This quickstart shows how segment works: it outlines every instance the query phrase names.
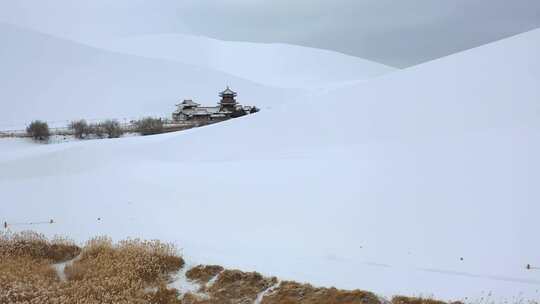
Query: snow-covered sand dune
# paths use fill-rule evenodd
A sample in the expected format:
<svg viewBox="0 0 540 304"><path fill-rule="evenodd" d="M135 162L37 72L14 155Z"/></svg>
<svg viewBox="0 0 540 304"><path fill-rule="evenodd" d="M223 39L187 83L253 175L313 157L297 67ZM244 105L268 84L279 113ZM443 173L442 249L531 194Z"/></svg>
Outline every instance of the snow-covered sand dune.
<svg viewBox="0 0 540 304"><path fill-rule="evenodd" d="M260 107L273 106L285 100L292 99L299 94L298 90L278 89L265 86L208 68L162 59L152 59L112 52L86 46L81 44L9 25L0 23L0 39L2 44L0 48L0 99L2 107L0 114L0 129L24 127L32 118L53 121L60 120L64 121L78 118L95 119L139 117L143 115L165 115L174 111L174 104L183 98L193 98L202 103L214 104L218 99L217 93L228 84L242 92L241 103L257 105Z"/></svg>
<svg viewBox="0 0 540 304"><path fill-rule="evenodd" d="M32 119L55 121L64 126L67 120L82 118L93 119L120 118L133 118L146 114L163 116L172 111L175 103L182 98L193 98L202 103L213 103L217 101L217 92L227 84L242 92L240 102L256 105L260 107L275 106L286 101L294 100L308 88L319 88L354 80L363 80L391 72L393 68L338 53L294 46L219 41L206 38L183 35L159 35L110 40L105 39L93 47L0 22L0 37L2 44L0 51L0 80L3 84L0 93L0 100L10 106L0 113L0 129L20 129Z"/></svg>
<svg viewBox="0 0 540 304"><path fill-rule="evenodd" d="M396 69L384 65L335 52L286 44L265 44L259 43L222 41L208 38L189 35L175 34L163 34L159 35L144 35L90 42L98 47L115 51L147 57L171 60L198 65L228 73L263 84L277 87L292 88L316 88L325 87L332 84L355 80L365 80L391 72Z"/></svg>
<svg viewBox="0 0 540 304"><path fill-rule="evenodd" d="M0 221L19 222L53 219L58 223L39 227L39 232L68 234L81 241L100 233L117 238L133 236L177 242L190 260L258 271L284 278L344 288L361 288L384 294L429 295L449 299L515 300L540 298L540 272L525 269L525 264L539 265L537 236L539 207L540 153L540 92L537 85L540 74L540 31L535 31L369 81L349 84L321 94L312 94L295 103L285 103L251 116L184 132L145 137L30 146L19 140L0 141L0 194Z"/></svg>

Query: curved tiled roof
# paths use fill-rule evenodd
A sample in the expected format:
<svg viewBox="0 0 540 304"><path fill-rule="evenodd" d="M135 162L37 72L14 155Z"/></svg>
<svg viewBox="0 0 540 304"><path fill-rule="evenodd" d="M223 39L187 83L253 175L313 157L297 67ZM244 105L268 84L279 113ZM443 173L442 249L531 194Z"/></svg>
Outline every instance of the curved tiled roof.
<svg viewBox="0 0 540 304"><path fill-rule="evenodd" d="M227 88L218 95L221 97L222 97L226 95L230 95L235 96L237 95L237 93L233 91L229 88L229 86L227 86Z"/></svg>
<svg viewBox="0 0 540 304"><path fill-rule="evenodd" d="M182 105L193 106L197 106L201 105L192 101L194 100L188 99L184 100L183 101L181 104Z"/></svg>

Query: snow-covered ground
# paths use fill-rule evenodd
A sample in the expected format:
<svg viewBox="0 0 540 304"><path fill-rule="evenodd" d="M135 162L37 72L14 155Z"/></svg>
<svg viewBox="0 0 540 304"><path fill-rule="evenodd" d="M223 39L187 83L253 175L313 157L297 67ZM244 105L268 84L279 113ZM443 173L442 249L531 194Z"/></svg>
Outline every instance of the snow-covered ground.
<svg viewBox="0 0 540 304"><path fill-rule="evenodd" d="M540 265L538 231L540 164L540 88L540 34L538 30L371 80L348 81L337 86L330 83L326 90L284 90L246 82L237 90L251 99L264 98L267 108L255 115L187 131L156 136L37 145L20 140L0 140L0 221L17 222L55 220L56 224L28 227L49 234L67 234L79 241L104 233L118 239L130 236L159 239L177 243L191 263L212 263L320 285L365 289L387 296L396 294L433 296L445 299L499 300L540 299L540 271L524 269L526 264ZM145 78L138 78L140 84L111 85L100 91L107 95L132 88L134 100L115 99L111 112L143 104L138 95L159 92L163 103L178 95L174 90L160 92L162 78L147 84L155 90L146 90ZM147 59L106 52L111 58L105 66L126 60L124 68L138 69L142 60L151 68L163 59ZM2 99L2 107L15 107L14 119L44 105L50 96L37 94L33 88L22 93L37 95L32 108L21 108ZM213 86L199 75L180 91L205 96ZM82 115L90 105L66 101L56 115ZM162 63L172 72L188 67L175 60ZM57 80L56 95L65 81L74 86L82 79ZM78 50L101 51L61 41ZM28 43L37 39L52 40L32 33ZM283 94L279 102L264 94ZM28 83L45 89L50 84ZM212 83L226 80L216 76ZM79 86L67 92L79 93ZM124 73L106 81L125 77ZM85 100L96 100L97 93Z"/></svg>

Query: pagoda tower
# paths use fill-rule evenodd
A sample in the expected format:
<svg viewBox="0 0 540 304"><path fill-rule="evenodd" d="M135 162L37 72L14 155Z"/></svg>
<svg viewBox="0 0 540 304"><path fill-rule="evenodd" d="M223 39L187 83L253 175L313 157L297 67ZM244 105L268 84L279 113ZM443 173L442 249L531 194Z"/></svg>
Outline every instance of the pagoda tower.
<svg viewBox="0 0 540 304"><path fill-rule="evenodd" d="M237 93L233 91L227 85L227 87L224 91L220 92L219 96L221 97L219 104L221 108L225 110L234 111L237 104L236 98L237 94Z"/></svg>

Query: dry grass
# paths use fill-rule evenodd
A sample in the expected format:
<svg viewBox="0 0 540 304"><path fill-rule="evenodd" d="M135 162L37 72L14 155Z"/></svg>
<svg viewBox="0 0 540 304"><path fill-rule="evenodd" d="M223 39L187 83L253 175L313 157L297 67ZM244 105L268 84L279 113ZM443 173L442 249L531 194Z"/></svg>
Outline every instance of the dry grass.
<svg viewBox="0 0 540 304"><path fill-rule="evenodd" d="M91 240L86 245L80 259L71 266L66 269L66 274L69 280L85 280L102 277L104 273L135 283L139 283L148 284L154 282L160 282L165 280L170 272L180 269L184 264L183 259L175 255L176 250L173 246L155 241L127 240L114 245L110 239L101 237Z"/></svg>
<svg viewBox="0 0 540 304"><path fill-rule="evenodd" d="M222 270L216 280L210 287L204 286L200 291L208 296L201 298L195 295L188 294L183 300L185 304L234 304L253 303L260 293L277 283L276 277L268 278L264 277L260 274L255 272L244 272L237 270ZM196 268L196 273L203 273L206 278L204 266ZM214 272L219 268L213 267Z"/></svg>
<svg viewBox="0 0 540 304"><path fill-rule="evenodd" d="M183 304L181 303L183 302L178 299L178 292L174 289L170 289L165 285L160 285L157 290L151 293L146 294L145 298L147 303L160 304Z"/></svg>
<svg viewBox="0 0 540 304"><path fill-rule="evenodd" d="M183 259L176 255L176 250L173 246L155 241L126 240L114 245L109 238L97 238L89 241L82 250L65 240L57 240L49 241L43 236L32 233L3 234L0 240L0 303L112 303L136 303L181 304L177 297L177 291L166 287L169 273L180 269L184 264ZM56 271L52 269L51 263L65 260L76 256L80 253L80 258L64 270L68 281L62 282L58 277Z"/></svg>
<svg viewBox="0 0 540 304"><path fill-rule="evenodd" d="M41 259L56 263L72 259L80 253L81 249L68 239L58 238L51 240L46 239L45 236L29 231L18 233L0 232L0 256L7 258L14 257L27 257L37 259Z"/></svg>
<svg viewBox="0 0 540 304"><path fill-rule="evenodd" d="M445 302L428 298L412 297L399 296L395 296L394 298L393 296L391 303L394 304L446 304ZM460 302L455 302L453 303L457 304Z"/></svg>
<svg viewBox="0 0 540 304"><path fill-rule="evenodd" d="M295 303L308 304L379 304L382 302L373 293L364 291L357 290L349 291L339 290L335 288L316 288L308 284L302 284L295 282L286 281L281 283L278 288L277 288L263 298L262 304L291 304Z"/></svg>
<svg viewBox="0 0 540 304"><path fill-rule="evenodd" d="M226 270L221 273L216 281L207 291L214 299L218 300L217 303L241 303L249 300L254 301L258 294L277 283L277 278L274 277L270 278L266 278L256 272L242 272L238 270ZM238 299L238 302L231 301L231 299Z"/></svg>
<svg viewBox="0 0 540 304"><path fill-rule="evenodd" d="M11 258L0 257L0 303L25 303L39 298L42 294L49 293L51 289L54 290L59 283L56 273L50 266L49 262L28 257L9 257Z"/></svg>
<svg viewBox="0 0 540 304"><path fill-rule="evenodd" d="M262 292L268 291L262 299L262 304L381 304L379 298L372 293L358 290L349 291L341 290L334 288L316 288L308 284L302 284L288 281L282 282L278 285L275 277L267 278L255 272L248 273L235 270L224 270L219 266L206 266L200 265L188 271L189 279L195 280L200 283L206 283L217 274L219 274L216 280L211 286L203 285L199 291L199 294L187 294L183 299L183 304L216 304L220 303L229 304L236 304L253 303Z"/></svg>
<svg viewBox="0 0 540 304"><path fill-rule="evenodd" d="M80 248L67 240L57 239L50 241L45 238L41 235L31 232L25 232L17 234L6 232L0 233L0 303L26 303L32 301L39 303L45 303L39 299L59 289L60 282L55 271L51 268L50 264L72 258L79 254Z"/></svg>
<svg viewBox="0 0 540 304"><path fill-rule="evenodd" d="M215 265L199 265L193 268L192 268L186 273L186 277L191 280L203 284L207 283L213 278L225 269L221 266Z"/></svg>

